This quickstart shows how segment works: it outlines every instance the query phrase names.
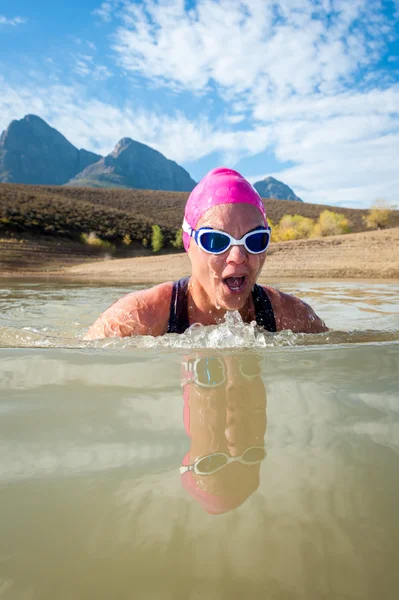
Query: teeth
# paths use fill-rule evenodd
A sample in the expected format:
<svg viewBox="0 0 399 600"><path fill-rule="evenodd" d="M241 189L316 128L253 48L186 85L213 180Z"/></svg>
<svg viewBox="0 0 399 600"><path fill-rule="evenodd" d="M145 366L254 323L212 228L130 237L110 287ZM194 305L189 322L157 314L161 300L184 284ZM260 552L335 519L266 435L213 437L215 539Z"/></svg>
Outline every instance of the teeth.
<svg viewBox="0 0 399 600"><path fill-rule="evenodd" d="M225 279L225 281L229 288L234 291L239 290L242 286L246 277L242 276L240 277L229 277Z"/></svg>

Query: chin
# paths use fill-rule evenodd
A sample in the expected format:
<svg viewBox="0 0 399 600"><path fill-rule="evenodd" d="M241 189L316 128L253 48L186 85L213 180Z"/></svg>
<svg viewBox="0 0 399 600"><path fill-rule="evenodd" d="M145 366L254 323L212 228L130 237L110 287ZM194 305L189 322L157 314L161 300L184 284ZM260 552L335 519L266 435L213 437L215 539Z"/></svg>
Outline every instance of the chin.
<svg viewBox="0 0 399 600"><path fill-rule="evenodd" d="M244 306L248 298L249 294L229 294L227 297L224 293L223 297L216 303L223 309L229 311L241 310Z"/></svg>

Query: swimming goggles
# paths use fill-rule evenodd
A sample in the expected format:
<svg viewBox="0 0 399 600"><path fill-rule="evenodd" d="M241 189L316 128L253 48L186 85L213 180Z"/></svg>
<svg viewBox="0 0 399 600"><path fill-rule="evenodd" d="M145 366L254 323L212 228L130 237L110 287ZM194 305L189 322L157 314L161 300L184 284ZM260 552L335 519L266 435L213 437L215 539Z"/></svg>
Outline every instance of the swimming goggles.
<svg viewBox="0 0 399 600"><path fill-rule="evenodd" d="M182 364L188 377L185 379L184 384L189 383L194 383L199 386L205 388L214 388L222 385L227 382L226 367L224 361L218 357L202 357L198 358L190 358ZM245 363L243 360L237 360L235 364L241 376L250 381L261 376L261 367L258 361L254 358Z"/></svg>
<svg viewBox="0 0 399 600"><path fill-rule="evenodd" d="M264 447L260 446L255 446L246 449L242 456L232 457L225 453L221 452L213 453L199 458L191 465L182 465L179 470L181 475L185 473L193 471L197 475L210 475L222 469L228 464L234 462L239 462L248 466L252 465L259 464L266 458L267 453Z"/></svg>
<svg viewBox="0 0 399 600"><path fill-rule="evenodd" d="M186 233L192 237L200 248L207 253L216 255L221 254L229 249L233 245L244 246L247 251L252 254L259 254L266 251L270 241L271 231L271 227L262 227L247 233L239 240L225 232L208 227L204 227L197 230L193 229L184 218L182 229Z"/></svg>

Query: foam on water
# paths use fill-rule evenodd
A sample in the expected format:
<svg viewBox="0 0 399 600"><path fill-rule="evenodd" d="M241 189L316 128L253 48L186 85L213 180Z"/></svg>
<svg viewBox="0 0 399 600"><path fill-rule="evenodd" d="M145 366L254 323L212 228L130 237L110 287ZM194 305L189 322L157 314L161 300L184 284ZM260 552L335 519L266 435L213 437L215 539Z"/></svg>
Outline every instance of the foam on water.
<svg viewBox="0 0 399 600"><path fill-rule="evenodd" d="M1 310L0 317L0 347L23 348L119 348L153 348L157 349L186 348L270 348L339 344L399 342L399 311L398 300L399 286L395 283L321 282L297 283L277 287L289 293L293 293L309 302L330 328L329 332L317 335L297 334L287 330L276 334L266 332L254 323L244 324L237 312L228 313L224 322L214 326L193 325L182 335L170 334L160 337L142 336L131 338L111 338L90 342L82 340L88 327L104 309L129 290L117 287L70 285L28 283L4 284L0 291Z"/></svg>
<svg viewBox="0 0 399 600"><path fill-rule="evenodd" d="M124 338L109 338L91 341L84 340L80 337L73 338L56 335L50 335L45 332L29 327L21 329L13 327L0 327L0 347L25 348L67 348L71 349L88 348L106 349L111 348L119 349L130 348L157 349L178 349L183 348L192 349L201 348L222 349L247 348L252 349L285 347L368 343L399 342L399 331L393 330L380 331L366 330L361 331L355 330L347 332L339 331L331 331L319 334L308 334L294 333L290 330L275 333L267 332L258 326L255 321L249 324L243 322L237 310L226 314L225 321L217 325L205 326L194 324L183 334L168 334L160 337L146 336L139 336Z"/></svg>

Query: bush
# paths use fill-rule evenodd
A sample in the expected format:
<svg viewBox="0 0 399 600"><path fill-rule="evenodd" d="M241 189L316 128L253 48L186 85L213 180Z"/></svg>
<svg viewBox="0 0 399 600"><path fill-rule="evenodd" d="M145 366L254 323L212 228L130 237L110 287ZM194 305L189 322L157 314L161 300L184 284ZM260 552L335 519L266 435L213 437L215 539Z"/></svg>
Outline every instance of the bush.
<svg viewBox="0 0 399 600"><path fill-rule="evenodd" d="M174 248L178 249L182 249L183 247L183 241L182 234L183 236L183 231L181 228L176 231L175 239L174 241L172 240L171 244Z"/></svg>
<svg viewBox="0 0 399 600"><path fill-rule="evenodd" d="M164 237L160 228L158 225L153 225L152 228L151 246L154 253L158 252L162 249L164 241Z"/></svg>
<svg viewBox="0 0 399 600"><path fill-rule="evenodd" d="M271 228L271 242L276 242L280 241L279 236L279 226L273 222L269 217L267 220L269 225Z"/></svg>
<svg viewBox="0 0 399 600"><path fill-rule="evenodd" d="M349 233L350 229L348 219L342 214L336 213L326 210L321 213L318 221L315 226L312 237L319 236L328 236Z"/></svg>
<svg viewBox="0 0 399 600"><path fill-rule="evenodd" d="M307 238L311 236L315 225L313 220L299 215L284 215L280 221L274 236L274 241L284 241Z"/></svg>
<svg viewBox="0 0 399 600"><path fill-rule="evenodd" d="M396 207L395 205L391 204L383 198L380 198L375 201L371 207L367 216L363 217L364 222L368 228L373 228L382 229L389 226L390 219L393 211Z"/></svg>
<svg viewBox="0 0 399 600"><path fill-rule="evenodd" d="M80 238L82 242L90 246L106 249L114 249L114 245L109 242L98 237L95 232L90 232L89 234L83 233L81 234Z"/></svg>

